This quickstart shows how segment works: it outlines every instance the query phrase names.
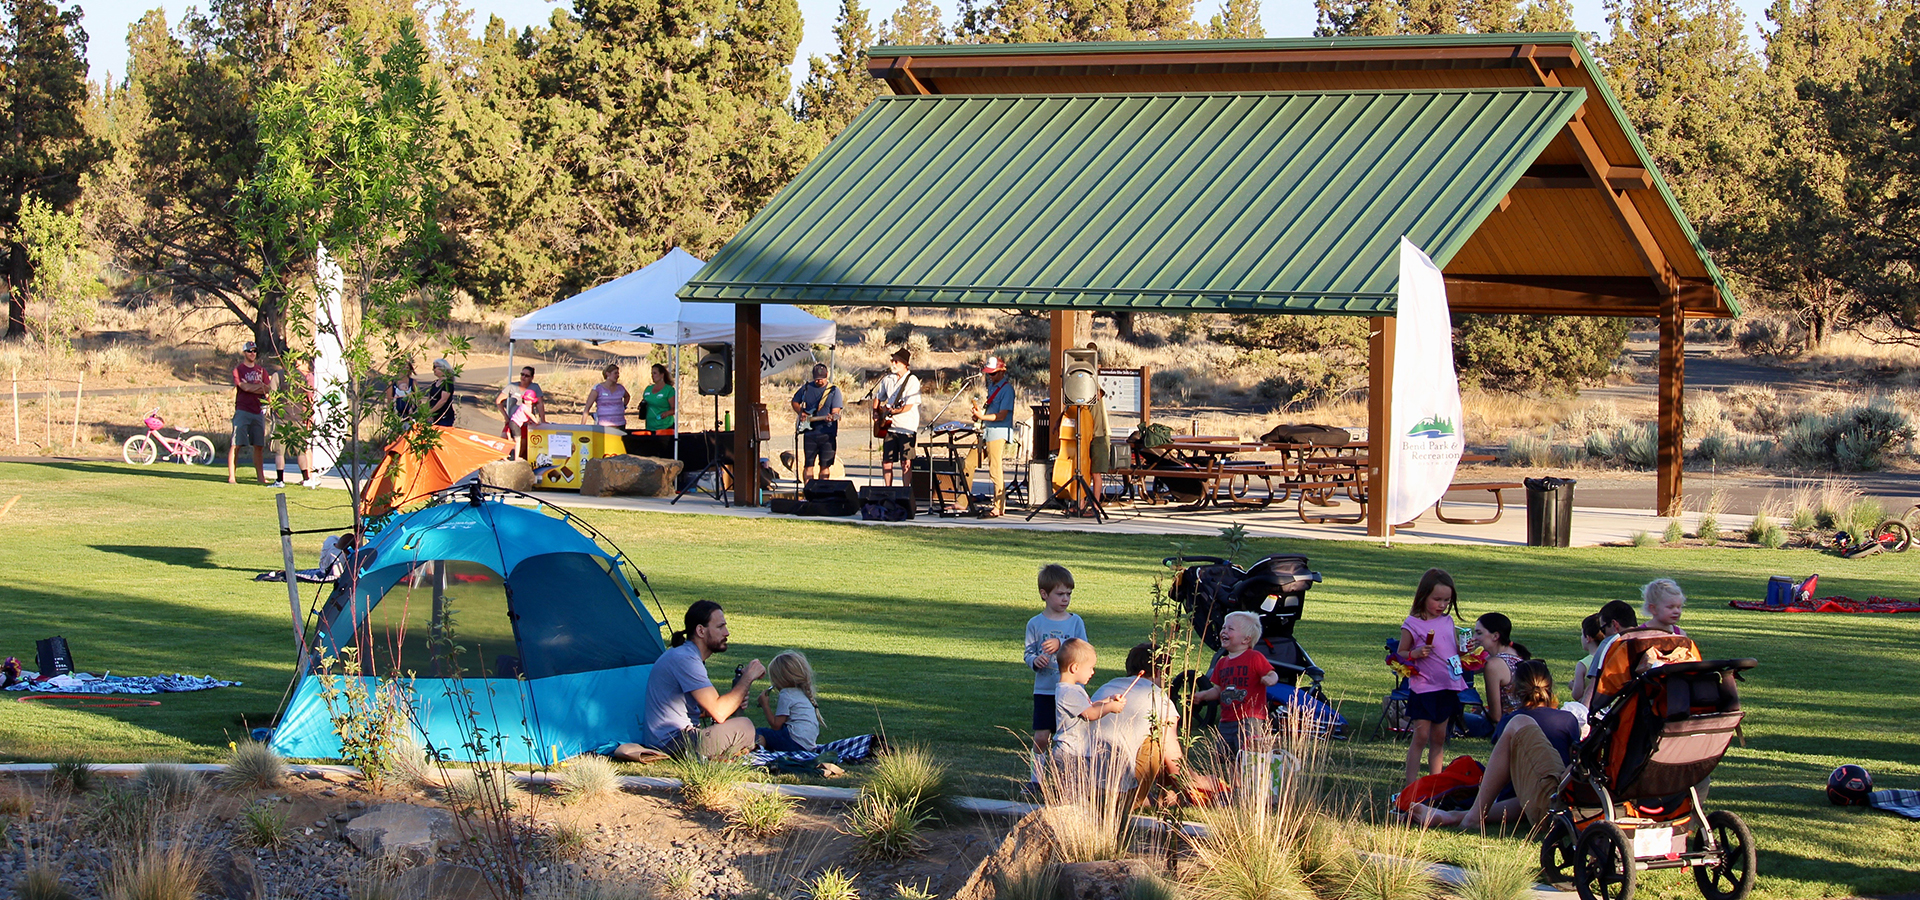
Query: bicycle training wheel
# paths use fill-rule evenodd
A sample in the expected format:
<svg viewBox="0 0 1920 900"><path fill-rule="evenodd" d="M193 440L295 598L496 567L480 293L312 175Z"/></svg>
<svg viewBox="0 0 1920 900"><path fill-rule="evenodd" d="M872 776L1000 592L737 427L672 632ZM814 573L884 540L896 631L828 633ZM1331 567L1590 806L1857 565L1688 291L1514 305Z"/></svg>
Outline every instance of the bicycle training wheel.
<svg viewBox="0 0 1920 900"><path fill-rule="evenodd" d="M185 461L190 464L206 465L211 463L214 459L215 449L213 443L207 436L196 435L187 439L185 443L187 450Z"/></svg>
<svg viewBox="0 0 1920 900"><path fill-rule="evenodd" d="M126 463L133 465L149 465L155 461L157 452L155 442L150 436L142 434L129 437L123 444L123 458Z"/></svg>
<svg viewBox="0 0 1920 900"><path fill-rule="evenodd" d="M1888 520L1877 525L1872 534L1872 539L1881 545L1884 550L1892 552L1905 552L1912 544L1911 529L1904 522L1897 520Z"/></svg>

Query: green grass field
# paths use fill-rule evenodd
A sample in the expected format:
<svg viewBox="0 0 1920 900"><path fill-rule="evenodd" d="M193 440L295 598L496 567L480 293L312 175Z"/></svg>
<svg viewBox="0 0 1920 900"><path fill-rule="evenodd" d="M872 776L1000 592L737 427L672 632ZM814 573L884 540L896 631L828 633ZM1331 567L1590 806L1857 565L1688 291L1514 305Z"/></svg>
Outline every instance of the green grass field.
<svg viewBox="0 0 1920 900"><path fill-rule="evenodd" d="M1821 572L1823 595L1920 597L1920 569L1913 554L1847 561L1806 551L1440 547L1256 541L1251 553L1303 552L1327 580L1311 591L1298 637L1328 673L1327 686L1361 735L1334 755L1376 800L1396 788L1404 746L1368 738L1390 680L1379 649L1404 615L1419 572L1436 565L1454 573L1467 616L1498 610L1513 617L1518 638L1564 677L1578 652L1577 621L1608 599L1637 599L1637 586L1657 576L1674 576L1691 596L1683 624L1710 656L1751 656L1761 660L1744 687L1746 746L1736 745L1715 775L1711 804L1746 816L1758 836L1762 895L1781 898L1920 892L1920 823L1828 805L1822 793L1826 772L1845 761L1865 764L1884 787L1920 787L1911 691L1920 617L1764 614L1730 610L1726 601L1761 597L1768 575ZM712 662L717 679L748 658L799 647L815 662L830 738L883 728L893 740L929 743L957 770L968 793L1004 796L1026 770L1018 755L1030 710L1030 680L1019 661L1023 622L1039 609L1033 574L1046 561L1070 566L1079 584L1073 600L1102 656L1100 682L1150 627L1149 596L1169 539L1084 532L1029 533L590 511L588 519L636 557L674 620L693 599L715 598L728 608L735 648ZM292 676L293 645L285 587L248 580L281 560L271 490L224 484L224 471L95 463L0 464L0 499L23 495L0 524L10 550L0 577L0 653L32 662L35 638L64 634L82 670L125 674L188 673L242 680L245 687L162 697L159 707L79 710L0 701L0 755L8 761L50 760L75 751L98 761L212 760L249 726L269 723ZM294 491L295 529L347 525L344 493ZM1649 896L1697 896L1690 879L1648 878ZM1465 851L1465 838L1440 836L1433 845L1443 856ZM301 565L311 565L320 535L297 538ZM1485 757L1485 741L1463 741L1450 751ZM1202 541L1191 552L1219 552L1218 541Z"/></svg>

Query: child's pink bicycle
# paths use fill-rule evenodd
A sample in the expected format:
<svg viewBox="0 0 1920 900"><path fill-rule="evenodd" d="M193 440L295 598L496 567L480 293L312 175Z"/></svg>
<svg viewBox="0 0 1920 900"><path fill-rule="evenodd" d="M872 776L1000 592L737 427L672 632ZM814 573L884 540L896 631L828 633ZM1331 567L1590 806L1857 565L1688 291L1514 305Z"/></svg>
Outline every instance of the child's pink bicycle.
<svg viewBox="0 0 1920 900"><path fill-rule="evenodd" d="M169 461L191 464L209 464L214 461L215 448L210 438L202 435L190 435L186 428L174 427L175 436L169 437L161 431L167 426L155 408L144 419L147 432L130 437L123 443L123 458L128 464L147 465L154 463L163 447Z"/></svg>

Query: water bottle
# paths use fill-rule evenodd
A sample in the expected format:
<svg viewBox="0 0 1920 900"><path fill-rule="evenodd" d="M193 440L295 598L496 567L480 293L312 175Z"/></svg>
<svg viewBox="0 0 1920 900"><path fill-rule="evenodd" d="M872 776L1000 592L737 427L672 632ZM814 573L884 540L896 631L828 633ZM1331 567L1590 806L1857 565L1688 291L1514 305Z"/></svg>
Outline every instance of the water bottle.
<svg viewBox="0 0 1920 900"><path fill-rule="evenodd" d="M722 430L725 431L733 431L733 425L731 411L727 411L724 415L724 424Z"/></svg>

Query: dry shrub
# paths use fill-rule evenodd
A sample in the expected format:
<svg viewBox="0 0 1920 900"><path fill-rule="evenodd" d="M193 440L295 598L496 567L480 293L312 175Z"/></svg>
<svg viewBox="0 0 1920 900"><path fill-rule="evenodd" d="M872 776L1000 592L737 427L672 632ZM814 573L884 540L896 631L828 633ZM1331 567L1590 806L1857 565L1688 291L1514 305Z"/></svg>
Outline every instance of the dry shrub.
<svg viewBox="0 0 1920 900"><path fill-rule="evenodd" d="M1513 845L1482 847L1464 871L1464 879L1449 892L1455 900L1532 900L1536 879L1541 872L1534 846L1526 845L1516 849Z"/></svg>
<svg viewBox="0 0 1920 900"><path fill-rule="evenodd" d="M1059 861L1066 863L1085 863L1123 858L1131 852L1134 838L1129 797L1124 789L1123 770L1117 760L1068 760L1050 757L1042 778L1043 820L1050 835Z"/></svg>
<svg viewBox="0 0 1920 900"><path fill-rule="evenodd" d="M196 900L207 875L208 863L197 841L183 838L168 841L145 843L124 851L112 862L103 896L105 900Z"/></svg>
<svg viewBox="0 0 1920 900"><path fill-rule="evenodd" d="M1440 895L1440 885L1424 855L1425 831L1393 825L1363 829L1352 851L1340 862L1332 866L1330 882L1342 900L1432 900Z"/></svg>

